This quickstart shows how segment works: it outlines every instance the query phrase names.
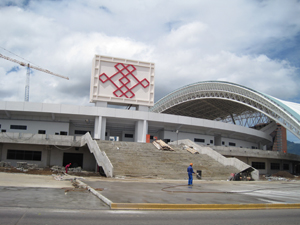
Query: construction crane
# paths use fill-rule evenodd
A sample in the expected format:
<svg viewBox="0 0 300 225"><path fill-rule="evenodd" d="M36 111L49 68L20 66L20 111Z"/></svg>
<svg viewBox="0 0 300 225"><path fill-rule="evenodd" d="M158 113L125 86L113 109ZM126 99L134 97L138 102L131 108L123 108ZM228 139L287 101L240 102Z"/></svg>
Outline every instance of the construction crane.
<svg viewBox="0 0 300 225"><path fill-rule="evenodd" d="M40 67L33 66L28 63L25 63L9 57L5 56L1 54L0 53L0 57L7 60L20 64L22 66L27 66L26 80L25 93L25 101L29 102L29 90L30 72L30 68L38 70L49 74L63 78L69 80L69 78L52 72L48 70L40 68Z"/></svg>

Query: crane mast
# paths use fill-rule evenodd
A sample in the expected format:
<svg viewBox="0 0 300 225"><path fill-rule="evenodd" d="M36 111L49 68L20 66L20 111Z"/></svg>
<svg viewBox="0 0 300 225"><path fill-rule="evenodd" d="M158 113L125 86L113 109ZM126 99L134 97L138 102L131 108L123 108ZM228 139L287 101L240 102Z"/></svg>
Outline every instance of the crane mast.
<svg viewBox="0 0 300 225"><path fill-rule="evenodd" d="M29 91L30 77L30 68L29 63L27 67L26 79L25 94L25 98L24 100L28 102L29 100Z"/></svg>
<svg viewBox="0 0 300 225"><path fill-rule="evenodd" d="M29 97L30 79L30 68L38 70L42 72L43 72L59 77L69 80L69 78L52 72L48 70L35 66L33 66L27 63L22 62L18 60L5 56L1 54L0 53L0 58L1 58L17 63L22 66L27 66L26 78L25 93L25 101L29 101Z"/></svg>

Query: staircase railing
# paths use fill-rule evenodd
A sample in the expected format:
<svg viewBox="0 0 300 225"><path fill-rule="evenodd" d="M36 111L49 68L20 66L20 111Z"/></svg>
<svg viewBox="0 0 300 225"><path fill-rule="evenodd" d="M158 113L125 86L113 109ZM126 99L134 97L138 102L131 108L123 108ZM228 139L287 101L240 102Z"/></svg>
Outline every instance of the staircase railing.
<svg viewBox="0 0 300 225"><path fill-rule="evenodd" d="M91 135L87 132L86 134L82 136L81 141L81 146L87 144L88 147L91 153L93 153L97 162L98 166L102 167L106 176L109 177L113 177L113 166L109 159L104 151L102 151L96 141L92 139Z"/></svg>
<svg viewBox="0 0 300 225"><path fill-rule="evenodd" d="M240 171L243 171L249 168L252 168L253 170L251 173L252 178L255 180L259 180L259 171L245 163L240 160L236 158L227 158L212 149L212 148L205 146L206 147L198 145L190 140L188 139L184 139L186 140L178 140L178 144L184 144L190 146L191 146L201 154L205 154L209 156L220 163L225 166L232 166L236 168ZM177 144L177 140L176 142L170 143L173 144Z"/></svg>

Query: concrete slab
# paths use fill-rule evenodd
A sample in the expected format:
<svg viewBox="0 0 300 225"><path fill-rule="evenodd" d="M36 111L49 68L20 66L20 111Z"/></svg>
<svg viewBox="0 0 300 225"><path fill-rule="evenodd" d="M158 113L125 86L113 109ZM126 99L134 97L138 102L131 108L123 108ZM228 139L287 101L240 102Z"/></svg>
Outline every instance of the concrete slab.
<svg viewBox="0 0 300 225"><path fill-rule="evenodd" d="M59 181L55 180L52 176L38 175L34 175L18 173L7 173L1 172L0 175L0 186L5 187L38 187L43 188L67 188L67 187L71 188L73 187L70 181Z"/></svg>
<svg viewBox="0 0 300 225"><path fill-rule="evenodd" d="M0 173L0 207L14 207L60 209L79 209L90 210L109 209L109 206L108 206L88 191L83 189L74 189L70 181L59 181L54 179L53 176L20 174L4 173Z"/></svg>
<svg viewBox="0 0 300 225"><path fill-rule="evenodd" d="M194 186L187 186L187 180L139 179L135 178L121 179L97 177L80 179L95 190L101 195L110 200L112 209L180 209L191 210L200 209L204 210L211 209L248 209L293 208L300 208L300 181L255 181L251 182L235 181L214 181L194 180ZM109 209L108 205L101 201L97 197L87 190L74 190L70 181L57 181L51 176L0 173L0 207L31 207L67 209Z"/></svg>
<svg viewBox="0 0 300 225"><path fill-rule="evenodd" d="M244 205L257 204L253 208L261 207L271 207L267 204L297 204L292 207L300 207L300 181L288 182L273 181L241 182L215 181L203 181L195 180L193 186L188 186L186 180L152 180L138 179L126 180L108 179L104 180L90 179L83 181L93 188L99 188L104 190L100 192L104 196L112 201L117 207L118 203L121 209L123 205L127 209L131 208L127 203L136 203L134 209L141 208L147 208L148 206L140 204L161 204L154 207L162 209L161 203L168 207L173 204L183 205L183 208L194 207L197 205L232 205L236 205L235 208Z"/></svg>

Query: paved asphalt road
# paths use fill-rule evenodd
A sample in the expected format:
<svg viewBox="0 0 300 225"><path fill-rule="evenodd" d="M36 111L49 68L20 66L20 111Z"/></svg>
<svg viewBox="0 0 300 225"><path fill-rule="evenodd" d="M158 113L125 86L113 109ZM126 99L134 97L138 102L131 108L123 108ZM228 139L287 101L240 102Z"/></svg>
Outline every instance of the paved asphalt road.
<svg viewBox="0 0 300 225"><path fill-rule="evenodd" d="M185 224L192 225L196 224L215 225L230 225L234 224L253 225L278 225L287 224L292 225L300 223L300 211L295 209L285 210L266 210L210 211L123 211L101 210L72 210L23 208L6 208L0 207L0 225L44 225L48 225L53 224L58 225L62 224L79 225L89 225L93 224L114 225L148 225L152 224L163 225L181 225Z"/></svg>

